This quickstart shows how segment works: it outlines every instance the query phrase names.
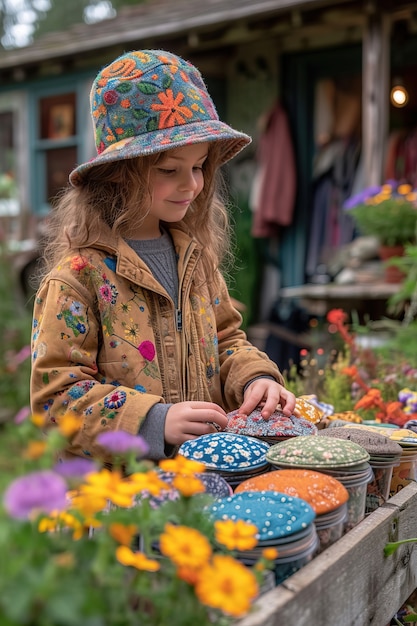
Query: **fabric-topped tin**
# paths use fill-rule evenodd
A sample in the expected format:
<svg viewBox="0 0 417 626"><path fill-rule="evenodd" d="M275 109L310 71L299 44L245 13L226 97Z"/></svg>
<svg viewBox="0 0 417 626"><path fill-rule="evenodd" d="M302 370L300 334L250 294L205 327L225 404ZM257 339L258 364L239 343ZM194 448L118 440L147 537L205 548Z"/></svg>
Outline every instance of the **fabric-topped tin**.
<svg viewBox="0 0 417 626"><path fill-rule="evenodd" d="M179 449L179 453L187 458L204 463L207 468L224 472L240 472L269 465L266 459L266 453L269 449L269 445L256 438L232 433L218 432L200 436L193 440L189 440L183 443Z"/></svg>
<svg viewBox="0 0 417 626"><path fill-rule="evenodd" d="M257 408L248 415L243 414L236 410L228 413L228 423L224 431L243 435L247 435L268 441L274 443L275 441L302 435L313 435L317 434L317 427L312 423L302 417L288 416L277 410L266 420L261 416L261 409Z"/></svg>
<svg viewBox="0 0 417 626"><path fill-rule="evenodd" d="M267 460L273 465L281 467L292 467L309 469L330 468L339 468L353 466L368 461L370 457L369 453L361 446L351 441L327 437L308 437L303 436L277 443L271 446L266 455Z"/></svg>
<svg viewBox="0 0 417 626"><path fill-rule="evenodd" d="M315 512L309 504L300 498L273 491L250 491L252 492L236 493L229 497L217 501L209 507L209 514L216 520L223 520L230 519L235 521L242 520L254 524L258 529L257 537L259 541L268 541L292 535L307 528L315 520Z"/></svg>
<svg viewBox="0 0 417 626"><path fill-rule="evenodd" d="M363 429L357 428L355 424L351 426L347 426L324 429L320 431L319 436L324 437L330 437L353 441L357 443L367 450L371 458L377 458L382 456L387 457L399 457L402 453L402 449L400 445L388 437L380 432L374 432Z"/></svg>
<svg viewBox="0 0 417 626"><path fill-rule="evenodd" d="M282 469L269 472L243 481L235 490L235 493L250 491L272 490L303 499L311 506L318 516L334 510L346 503L349 497L348 491L336 478L313 470L293 469Z"/></svg>
<svg viewBox="0 0 417 626"><path fill-rule="evenodd" d="M325 411L320 408L315 404L308 399L314 396L300 396L296 398L295 411L296 415L308 420L314 424L318 424L325 415Z"/></svg>

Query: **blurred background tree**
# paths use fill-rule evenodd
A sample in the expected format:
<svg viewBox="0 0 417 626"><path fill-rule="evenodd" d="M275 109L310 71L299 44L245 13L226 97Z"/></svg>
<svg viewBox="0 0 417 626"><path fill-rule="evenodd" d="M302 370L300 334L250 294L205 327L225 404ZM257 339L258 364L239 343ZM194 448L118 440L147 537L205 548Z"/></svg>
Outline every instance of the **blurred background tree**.
<svg viewBox="0 0 417 626"><path fill-rule="evenodd" d="M73 0L67 2L60 0L0 0L0 54L2 49L11 49L28 45L41 36L47 33L65 30L77 23L95 23L115 16L118 10L125 6L139 4L146 0Z"/></svg>

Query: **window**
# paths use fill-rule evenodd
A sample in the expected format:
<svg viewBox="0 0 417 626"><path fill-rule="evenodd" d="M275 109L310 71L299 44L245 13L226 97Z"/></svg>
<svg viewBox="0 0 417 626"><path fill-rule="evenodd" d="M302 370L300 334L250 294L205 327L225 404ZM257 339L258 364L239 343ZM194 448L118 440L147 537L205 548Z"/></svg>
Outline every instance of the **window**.
<svg viewBox="0 0 417 626"><path fill-rule="evenodd" d="M67 184L69 173L73 168L77 160L76 125L76 92L57 94L40 98L38 107L39 115L38 127L40 146L42 147L43 159L43 206L47 205L52 206L57 193Z"/></svg>

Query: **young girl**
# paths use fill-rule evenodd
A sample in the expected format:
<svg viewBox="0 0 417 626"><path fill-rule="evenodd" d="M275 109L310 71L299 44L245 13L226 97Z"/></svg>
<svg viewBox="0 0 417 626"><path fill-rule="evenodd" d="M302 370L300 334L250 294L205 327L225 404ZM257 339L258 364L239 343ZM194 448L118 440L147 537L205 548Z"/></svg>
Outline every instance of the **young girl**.
<svg viewBox="0 0 417 626"><path fill-rule="evenodd" d="M67 413L82 417L82 426L70 442L65 456L96 457L104 452L94 441L99 433L119 429L144 436L149 445L149 457L156 460L171 455L182 442L227 426L226 412L238 408L246 414L262 404L266 420L279 404L287 416L294 410L295 396L283 387L283 379L275 363L248 342L218 266L226 256L229 237L227 214L217 186L219 167L250 143L250 138L221 122L198 69L182 59L163 50L130 51L100 71L91 89L91 108L98 156L76 168L52 213L49 239L45 254L47 272L39 288L34 306L33 361L31 383L32 412L45 415L48 427Z"/></svg>

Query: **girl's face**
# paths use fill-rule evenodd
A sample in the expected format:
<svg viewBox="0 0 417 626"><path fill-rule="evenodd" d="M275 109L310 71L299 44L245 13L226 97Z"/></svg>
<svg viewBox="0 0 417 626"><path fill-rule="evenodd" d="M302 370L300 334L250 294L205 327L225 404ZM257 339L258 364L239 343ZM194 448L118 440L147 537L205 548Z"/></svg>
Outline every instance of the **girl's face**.
<svg viewBox="0 0 417 626"><path fill-rule="evenodd" d="M185 215L191 203L203 189L204 183L203 166L208 154L208 142L176 148L168 151L158 163L150 168L150 190L152 201L147 215L140 227L140 239L160 237L159 221L176 222L181 220Z"/></svg>

